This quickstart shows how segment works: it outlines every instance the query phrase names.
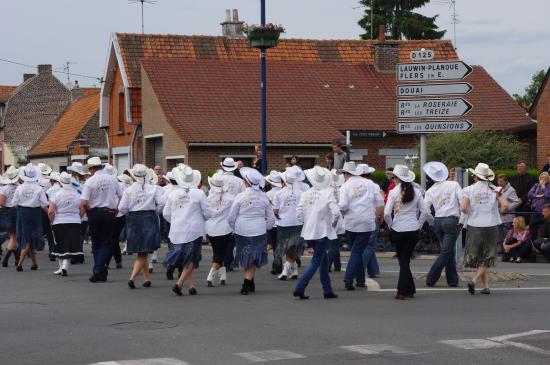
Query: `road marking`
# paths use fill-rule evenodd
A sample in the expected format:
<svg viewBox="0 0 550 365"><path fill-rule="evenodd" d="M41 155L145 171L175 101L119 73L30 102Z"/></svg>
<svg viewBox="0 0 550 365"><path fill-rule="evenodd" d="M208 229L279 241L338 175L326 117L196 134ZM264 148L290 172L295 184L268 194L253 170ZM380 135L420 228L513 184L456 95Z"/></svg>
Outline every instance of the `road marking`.
<svg viewBox="0 0 550 365"><path fill-rule="evenodd" d="M262 351L239 353L234 354L241 357L253 362L276 361L281 360L300 359L306 356L288 351L282 350L268 350L266 351Z"/></svg>
<svg viewBox="0 0 550 365"><path fill-rule="evenodd" d="M516 338L535 335L540 334L546 333L550 333L550 330L534 330L530 331L513 334L489 338L489 340L496 341L500 342Z"/></svg>
<svg viewBox="0 0 550 365"><path fill-rule="evenodd" d="M546 350L533 346L522 343L509 341L502 341L503 344L510 346L527 351L534 352L540 354L546 355L550 355L550 351Z"/></svg>
<svg viewBox="0 0 550 365"><path fill-rule="evenodd" d="M357 353L364 355L377 355L383 353L406 354L410 355L415 354L397 346L390 345L384 344L375 344L373 345L360 345L346 346L342 346L339 348Z"/></svg>
<svg viewBox="0 0 550 365"><path fill-rule="evenodd" d="M371 291L380 291L381 289L381 288L378 282L370 278L366 278L366 285L368 290Z"/></svg>
<svg viewBox="0 0 550 365"><path fill-rule="evenodd" d="M549 291L550 287L512 287L510 288L493 288L489 289L493 292L496 291L527 291L532 290ZM417 288L416 291L430 292L431 291L435 292L442 291L461 291L466 290L466 287L459 287L455 288ZM397 289L380 289L379 292L395 292Z"/></svg>
<svg viewBox="0 0 550 365"><path fill-rule="evenodd" d="M111 361L94 363L88 365L188 365L188 363L174 358L153 358L151 359L139 359L133 360Z"/></svg>
<svg viewBox="0 0 550 365"><path fill-rule="evenodd" d="M449 340L439 341L440 343L452 346L458 348L466 350L483 349L497 348L506 346L501 343L485 339L465 339L461 340Z"/></svg>

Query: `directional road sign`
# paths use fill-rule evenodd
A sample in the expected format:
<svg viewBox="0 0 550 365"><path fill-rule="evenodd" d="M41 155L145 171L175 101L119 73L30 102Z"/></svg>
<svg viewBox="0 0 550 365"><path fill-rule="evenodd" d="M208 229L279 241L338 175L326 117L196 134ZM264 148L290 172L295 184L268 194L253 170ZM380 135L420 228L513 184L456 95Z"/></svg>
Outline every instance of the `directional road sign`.
<svg viewBox="0 0 550 365"><path fill-rule="evenodd" d="M460 80L465 78L472 72L472 68L468 65L461 61L444 61L440 62L425 62L399 63L397 66L397 80L401 82L412 81L452 80Z"/></svg>
<svg viewBox="0 0 550 365"><path fill-rule="evenodd" d="M388 134L384 131L351 131L351 137L359 137L378 138L385 138Z"/></svg>
<svg viewBox="0 0 550 365"><path fill-rule="evenodd" d="M397 114L398 118L414 118L437 117L458 117L463 116L469 112L472 108L471 104L462 98L452 98L450 99L430 99L408 100L398 100L397 107Z"/></svg>
<svg viewBox="0 0 550 365"><path fill-rule="evenodd" d="M466 94L470 92L473 88L469 83L463 82L458 83L444 83L422 84L403 84L397 86L397 96L408 96L412 97L419 96L437 96L455 94Z"/></svg>
<svg viewBox="0 0 550 365"><path fill-rule="evenodd" d="M473 127L472 123L467 120L436 120L432 121L398 121L396 130L398 134L423 134L446 133L468 132Z"/></svg>

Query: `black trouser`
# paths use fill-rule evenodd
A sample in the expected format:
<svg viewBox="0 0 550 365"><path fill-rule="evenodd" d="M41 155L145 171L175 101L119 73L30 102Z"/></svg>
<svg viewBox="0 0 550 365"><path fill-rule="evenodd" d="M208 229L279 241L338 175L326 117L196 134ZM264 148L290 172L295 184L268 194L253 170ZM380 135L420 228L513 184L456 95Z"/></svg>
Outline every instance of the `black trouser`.
<svg viewBox="0 0 550 365"><path fill-rule="evenodd" d="M410 295L416 293L416 290L413 276L410 267L410 263L413 252L418 240L418 231L412 231L398 232L391 229L391 239L395 246L400 268L397 290L398 294L405 295Z"/></svg>
<svg viewBox="0 0 550 365"><path fill-rule="evenodd" d="M107 277L108 272L107 268L108 262L113 254L115 243L118 247L118 237L115 238L115 211L102 208L95 208L88 211L89 226L92 240L92 247L94 262L93 273Z"/></svg>
<svg viewBox="0 0 550 365"><path fill-rule="evenodd" d="M272 264L272 270L281 272L283 267L282 258L278 257L276 257L275 253L277 246L277 228L274 226L271 230L267 231L268 238L270 245L271 243L273 256L274 258Z"/></svg>
<svg viewBox="0 0 550 365"><path fill-rule="evenodd" d="M46 237L46 238L48 245L49 252L50 254L54 252L55 248L55 242L51 225L48 215L46 212L42 211L42 220L43 232Z"/></svg>
<svg viewBox="0 0 550 365"><path fill-rule="evenodd" d="M122 261L122 255L119 242L120 242L120 237L122 232L125 227L126 222L126 218L127 217L124 216L120 217L116 217L115 222L115 230L112 255L114 259L116 264L120 264Z"/></svg>
<svg viewBox="0 0 550 365"><path fill-rule="evenodd" d="M234 237L232 234L231 237L227 244L226 249L225 258L223 263L226 268L228 269L232 269L235 257L234 254L235 242Z"/></svg>
<svg viewBox="0 0 550 365"><path fill-rule="evenodd" d="M211 244L213 252L213 257L212 262L222 266L224 265L224 263L227 251L227 246L232 239L232 233L226 235L220 236L207 236Z"/></svg>

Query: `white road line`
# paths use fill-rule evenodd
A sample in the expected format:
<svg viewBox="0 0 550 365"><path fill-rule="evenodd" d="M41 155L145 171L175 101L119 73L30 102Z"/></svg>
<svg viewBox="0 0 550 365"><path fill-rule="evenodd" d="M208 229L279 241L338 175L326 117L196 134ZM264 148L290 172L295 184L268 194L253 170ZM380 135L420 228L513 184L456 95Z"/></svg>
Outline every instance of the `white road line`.
<svg viewBox="0 0 550 365"><path fill-rule="evenodd" d="M488 338L490 340L499 342L508 340L521 337L529 336L546 333L550 333L550 330L534 330L530 331L518 333L501 336Z"/></svg>
<svg viewBox="0 0 550 365"><path fill-rule="evenodd" d="M131 360L113 361L101 362L88 365L189 365L188 363L174 358L154 358L150 359L139 359Z"/></svg>
<svg viewBox="0 0 550 365"><path fill-rule="evenodd" d="M538 291L536 290L545 291L550 291L550 287L515 287L511 288L491 288L491 291L527 291L531 290ZM436 292L441 291L464 291L467 289L464 287L460 288L418 288L415 290L419 291L428 292L432 291ZM395 292L397 289L380 289L379 292Z"/></svg>
<svg viewBox="0 0 550 365"><path fill-rule="evenodd" d="M234 354L248 360L252 362L256 362L275 361L281 360L300 359L306 357L303 355L283 350L269 350L265 351L261 351L240 353Z"/></svg>
<svg viewBox="0 0 550 365"><path fill-rule="evenodd" d="M406 354L412 355L415 354L397 346L390 345L384 344L374 344L372 345L361 345L345 346L341 346L342 349L357 353L364 355L377 355L383 353Z"/></svg>
<svg viewBox="0 0 550 365"><path fill-rule="evenodd" d="M550 355L550 351L546 350L536 347L522 343L509 341L504 340L506 341L502 341L503 344L527 351L533 352L544 355Z"/></svg>
<svg viewBox="0 0 550 365"><path fill-rule="evenodd" d="M505 345L501 343L485 339L463 339L461 340L449 340L439 341L440 343L466 350L481 349L485 349L505 347Z"/></svg>

